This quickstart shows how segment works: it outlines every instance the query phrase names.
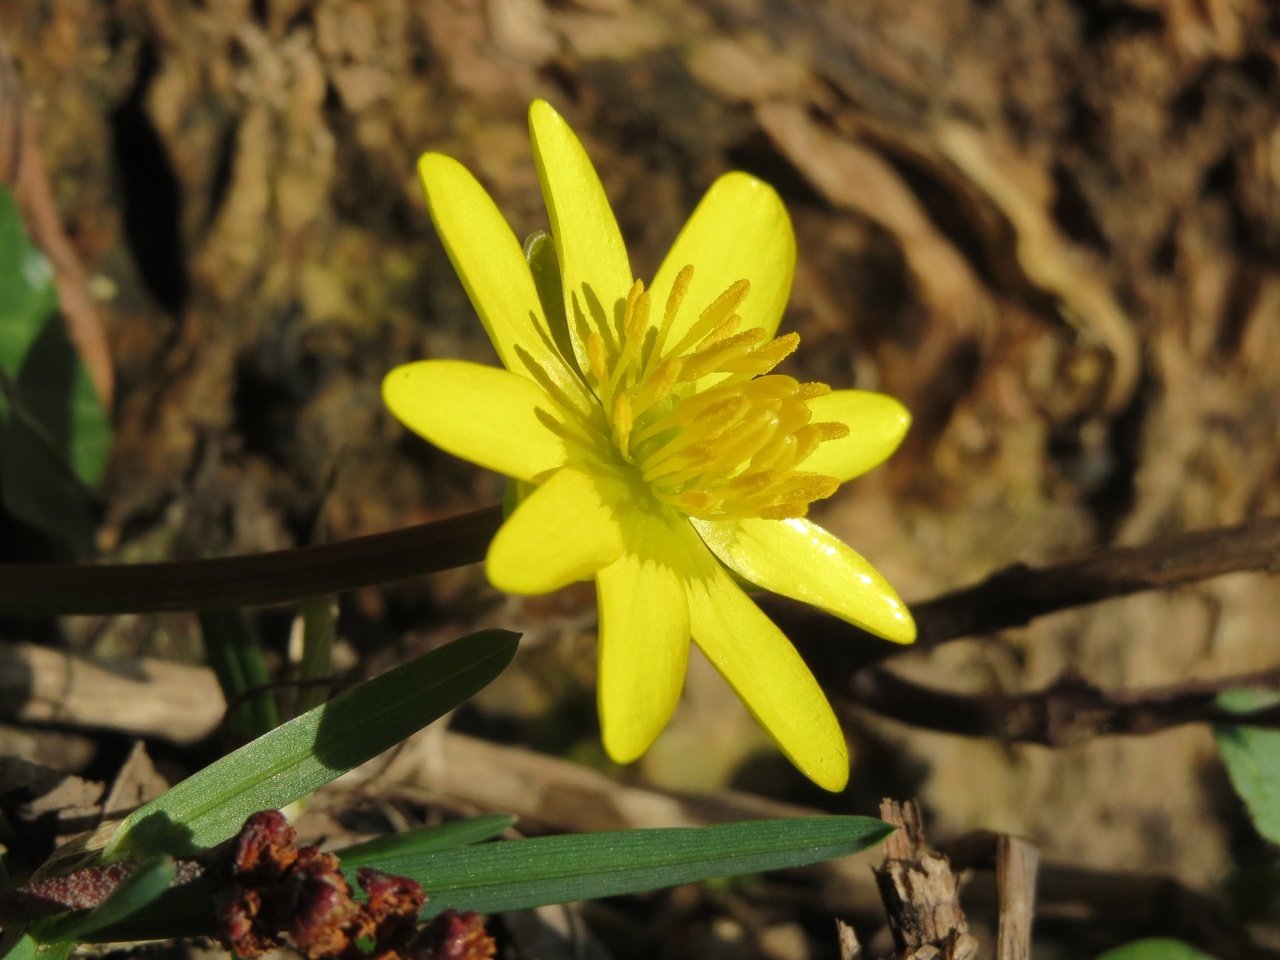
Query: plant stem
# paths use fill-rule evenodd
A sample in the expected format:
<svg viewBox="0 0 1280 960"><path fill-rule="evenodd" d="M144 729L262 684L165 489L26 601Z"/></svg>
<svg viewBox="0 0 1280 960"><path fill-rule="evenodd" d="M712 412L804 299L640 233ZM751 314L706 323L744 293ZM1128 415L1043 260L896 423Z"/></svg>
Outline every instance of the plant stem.
<svg viewBox="0 0 1280 960"><path fill-rule="evenodd" d="M501 507L494 506L432 523L330 543L235 557L139 564L0 564L0 614L117 614L265 605L291 602L318 595L386 583L466 565L481 560L502 519Z"/></svg>

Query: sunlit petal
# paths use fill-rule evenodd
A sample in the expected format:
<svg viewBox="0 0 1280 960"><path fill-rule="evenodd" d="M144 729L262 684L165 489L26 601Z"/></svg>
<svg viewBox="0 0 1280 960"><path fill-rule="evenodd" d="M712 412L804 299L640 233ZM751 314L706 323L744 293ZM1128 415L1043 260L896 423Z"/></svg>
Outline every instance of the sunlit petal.
<svg viewBox="0 0 1280 960"><path fill-rule="evenodd" d="M648 749L675 709L686 673L689 643L689 614L681 573L672 566L680 554L669 547L674 538L670 521L637 512L627 519L626 548L620 559L597 573L600 634L598 697L603 740L609 756L620 764L632 761Z"/></svg>
<svg viewBox="0 0 1280 960"><path fill-rule="evenodd" d="M810 399L809 404L813 422L839 422L849 426L849 434L842 438L824 441L799 467L805 471L832 476L843 483L863 474L884 462L899 446L911 423L911 414L899 401L885 394L855 390L836 390L826 395Z"/></svg>
<svg viewBox="0 0 1280 960"><path fill-rule="evenodd" d="M909 610L889 584L869 562L828 531L805 519L771 520L749 519L733 521L691 521L706 544L726 566L748 581L766 590L814 605L869 632L898 643L909 643L915 640L916 628Z"/></svg>
<svg viewBox="0 0 1280 960"><path fill-rule="evenodd" d="M506 370L457 360L418 361L395 368L383 379L383 400L392 413L409 428L443 450L468 461L517 479L532 480L564 464L567 458L566 443L554 428L561 414L545 392L533 382Z"/></svg>
<svg viewBox="0 0 1280 960"><path fill-rule="evenodd" d="M588 366L585 348L586 331L603 327L615 331L618 327L622 304L633 281L627 252L615 217L598 176L578 137L564 120L547 102L538 100L530 108L529 120L535 160L561 271L569 330L578 364L582 370Z"/></svg>
<svg viewBox="0 0 1280 960"><path fill-rule="evenodd" d="M582 386L555 349L522 248L515 235L486 191L466 168L453 158L437 153L425 153L419 160L418 168L431 216L451 261L504 366L523 375L547 377L578 400L583 398Z"/></svg>
<svg viewBox="0 0 1280 960"><path fill-rule="evenodd" d="M623 549L622 533L614 506L601 478L570 466L553 474L520 503L495 536L486 558L486 575L497 588L514 594L533 595L549 592L590 577L606 565L616 562Z"/></svg>
<svg viewBox="0 0 1280 960"><path fill-rule="evenodd" d="M750 291L738 311L744 328L761 327L771 336L777 329L790 293L796 258L795 238L788 213L774 189L763 182L741 172L732 172L717 179L695 209L664 260L651 285L651 298L658 317L680 270L688 264L694 267L692 280L667 342L676 344L704 309L737 280L749 280Z"/></svg>
<svg viewBox="0 0 1280 960"><path fill-rule="evenodd" d="M699 542L688 545L689 564L698 570L686 583L693 640L732 687L750 711L797 768L825 790L839 791L847 784L849 772L848 751L839 723L811 671L781 631L757 608Z"/></svg>

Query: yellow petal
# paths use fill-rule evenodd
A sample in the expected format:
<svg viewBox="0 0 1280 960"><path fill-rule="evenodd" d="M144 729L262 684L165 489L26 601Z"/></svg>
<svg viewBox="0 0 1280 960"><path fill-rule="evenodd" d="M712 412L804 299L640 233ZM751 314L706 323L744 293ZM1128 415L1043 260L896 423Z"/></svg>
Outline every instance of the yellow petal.
<svg viewBox="0 0 1280 960"><path fill-rule="evenodd" d="M613 761L627 764L644 753L667 723L679 699L687 667L689 642L689 613L681 577L671 566L671 533L662 520L635 514L627 519L627 549L617 561L597 573L600 628L598 697L603 743Z"/></svg>
<svg viewBox="0 0 1280 960"><path fill-rule="evenodd" d="M589 368L585 348L586 332L606 322L610 331L619 329L622 306L633 280L626 249L615 218L599 178L581 142L563 118L545 101L537 100L530 107L529 120L536 165L562 275L568 325L580 369Z"/></svg>
<svg viewBox="0 0 1280 960"><path fill-rule="evenodd" d="M554 474L521 502L495 535L486 557L486 573L492 585L507 592L526 595L546 593L587 578L617 559L623 550L622 534L614 508L610 505L600 478L570 466Z"/></svg>
<svg viewBox="0 0 1280 960"><path fill-rule="evenodd" d="M743 278L750 282L750 291L738 310L744 328L761 327L771 336L777 330L790 293L796 258L795 240L788 213L771 186L744 173L732 172L716 180L695 209L656 274L651 289L653 315L660 319L676 276L685 265L693 265L693 275L680 312L667 339L667 344L676 344L701 313L732 284Z"/></svg>
<svg viewBox="0 0 1280 960"><path fill-rule="evenodd" d="M834 477L842 483L868 472L883 462L898 448L910 425L912 415L899 401L885 394L855 390L838 390L808 401L813 422L840 422L849 426L849 434L843 438L825 441L798 466L801 470Z"/></svg>
<svg viewBox="0 0 1280 960"><path fill-rule="evenodd" d="M438 447L458 457L517 479L533 480L564 464L567 458L565 442L553 429L562 415L544 391L532 381L502 369L456 360L418 361L395 368L383 379L383 400L392 413L408 427Z"/></svg>
<svg viewBox="0 0 1280 960"><path fill-rule="evenodd" d="M909 643L915 640L916 628L909 610L879 572L866 560L831 533L805 519L772 520L748 519L733 521L691 521L707 545L722 562L741 577L769 591L808 603L874 634L897 643Z"/></svg>
<svg viewBox="0 0 1280 960"><path fill-rule="evenodd" d="M515 235L486 191L459 162L443 154L427 153L420 158L418 167L430 214L453 265L504 366L513 371L537 379L549 379L576 400L584 397L582 385L555 349L522 248Z"/></svg>
<svg viewBox="0 0 1280 960"><path fill-rule="evenodd" d="M691 575L686 580L692 636L697 644L792 763L819 786L831 791L841 791L848 781L849 759L845 739L828 701L805 663L781 631L760 611L696 539L686 551Z"/></svg>

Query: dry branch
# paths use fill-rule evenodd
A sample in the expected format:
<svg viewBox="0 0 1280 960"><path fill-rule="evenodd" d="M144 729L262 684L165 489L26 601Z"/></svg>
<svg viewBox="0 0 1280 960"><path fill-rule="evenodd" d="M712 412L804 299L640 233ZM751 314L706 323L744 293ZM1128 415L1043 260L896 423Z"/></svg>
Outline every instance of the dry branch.
<svg viewBox="0 0 1280 960"><path fill-rule="evenodd" d="M873 668L858 672L850 681L849 694L836 698L842 709L862 708L913 726L968 736L1057 747L1076 744L1098 736L1150 734L1194 722L1280 726L1280 708L1271 707L1249 712L1228 711L1217 704L1218 694L1230 689L1280 687L1280 669L1138 691L1103 691L1078 675L1067 674L1043 690L1017 695L993 694L967 695L934 689L909 681L885 669Z"/></svg>
<svg viewBox="0 0 1280 960"><path fill-rule="evenodd" d="M977 955L978 941L968 933L967 921L959 902L959 880L946 858L925 843L921 813L914 801L899 802L887 799L881 802L881 818L899 828L885 841L883 865L874 871L896 947L895 960L971 960Z"/></svg>
<svg viewBox="0 0 1280 960"><path fill-rule="evenodd" d="M1280 568L1280 518L1269 518L1238 526L1192 532L1138 547L1113 548L1061 564L1037 568L1020 564L1001 571L976 584L912 606L919 633L914 649L1027 624L1038 616L1149 590L1168 588L1241 571L1275 571ZM855 629L811 607L770 599L764 605L830 687L838 688L854 672L899 650L884 644L851 644Z"/></svg>

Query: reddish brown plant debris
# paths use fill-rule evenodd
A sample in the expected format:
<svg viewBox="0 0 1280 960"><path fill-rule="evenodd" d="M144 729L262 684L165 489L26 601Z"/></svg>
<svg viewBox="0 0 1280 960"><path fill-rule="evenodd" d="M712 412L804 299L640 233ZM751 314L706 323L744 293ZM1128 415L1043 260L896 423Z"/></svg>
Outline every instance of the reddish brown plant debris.
<svg viewBox="0 0 1280 960"><path fill-rule="evenodd" d="M443 913L429 924L419 937L420 952L411 955L422 960L489 960L496 955L496 943L484 927L483 918L474 912L460 913L450 910Z"/></svg>
<svg viewBox="0 0 1280 960"><path fill-rule="evenodd" d="M133 869L133 865L121 863L83 868L67 874L41 879L0 896L0 920L8 922L26 922L68 910L85 909L97 906L112 893Z"/></svg>
<svg viewBox="0 0 1280 960"><path fill-rule="evenodd" d="M228 947L241 956L256 957L288 943L311 960L332 957L341 960L489 960L497 950L477 914L448 911L424 927L418 925L418 915L427 898L417 881L362 867L356 878L368 901L357 904L335 856L311 846L297 847L295 831L278 811L262 811L250 817L232 848L219 916L222 937Z"/></svg>

